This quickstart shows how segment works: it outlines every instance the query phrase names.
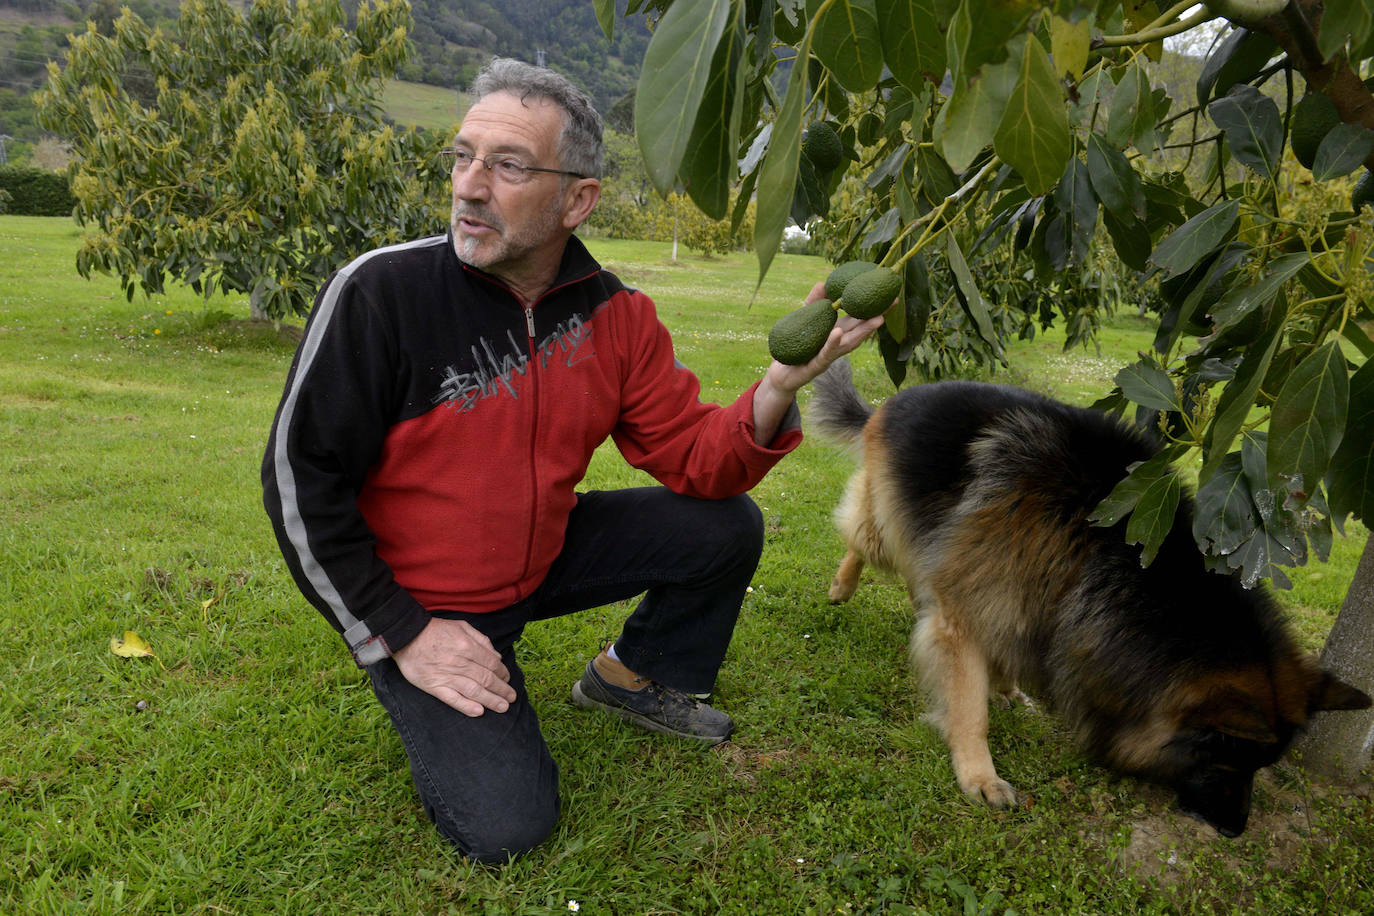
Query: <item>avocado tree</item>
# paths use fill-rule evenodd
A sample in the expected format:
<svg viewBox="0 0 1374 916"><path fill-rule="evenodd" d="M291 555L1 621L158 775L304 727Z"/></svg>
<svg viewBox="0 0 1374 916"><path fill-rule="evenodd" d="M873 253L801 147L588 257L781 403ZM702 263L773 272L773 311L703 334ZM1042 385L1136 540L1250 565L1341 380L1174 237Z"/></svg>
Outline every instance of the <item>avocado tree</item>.
<svg viewBox="0 0 1374 916"><path fill-rule="evenodd" d="M762 278L789 221L820 221L843 257L867 257L903 274L905 309L892 311L878 342L895 384L914 366L931 376L960 363L999 364L1010 336L1062 322L1072 343L1092 334L1103 250L1151 296L1158 323L1152 350L1119 372L1099 403L1163 432L1164 451L1131 471L1095 514L1102 523L1122 521L1148 564L1177 514L1186 462L1198 469L1193 535L1211 567L1285 587L1285 570L1326 554L1349 516L1374 523L1374 347L1365 327L1374 317L1374 223L1365 204L1374 194L1374 98L1365 79L1374 53L1374 26L1366 0L1218 0L1209 5L1128 0L630 0L630 10L657 18L635 99L636 134L651 177L661 193L680 183L703 212L721 217L736 185L740 202L757 197L755 238ZM1326 663L1366 689L1374 687L1374 616L1368 580L1374 573L1370 546L1340 619L1352 622L1349 652L1329 644ZM1215 33L1194 88L1185 94L1152 84L1148 63L1171 36L1197 36L1204 27ZM1367 763L1373 716L1350 715L1352 755L1322 740L1325 757ZM848 174L863 182L865 204L829 215L830 201ZM614 3L594 0L603 28L613 29ZM833 132L843 153L837 165L819 153Z"/></svg>
<svg viewBox="0 0 1374 916"><path fill-rule="evenodd" d="M92 27L72 39L65 67L50 66L49 80L38 101L42 125L72 141L75 218L88 228L76 262L82 276L94 270L118 275L129 298L138 290L160 292L169 277L201 290L248 293L254 316L276 318L307 312L315 291L330 272L357 252L433 230L443 217L433 207L446 203L430 148L439 141L384 124L379 100L382 84L405 58L409 7L405 0L379 0L359 6L355 29L347 30L338 0L255 0L244 14L225 0L185 0L174 36L151 27L126 7L107 36Z"/></svg>

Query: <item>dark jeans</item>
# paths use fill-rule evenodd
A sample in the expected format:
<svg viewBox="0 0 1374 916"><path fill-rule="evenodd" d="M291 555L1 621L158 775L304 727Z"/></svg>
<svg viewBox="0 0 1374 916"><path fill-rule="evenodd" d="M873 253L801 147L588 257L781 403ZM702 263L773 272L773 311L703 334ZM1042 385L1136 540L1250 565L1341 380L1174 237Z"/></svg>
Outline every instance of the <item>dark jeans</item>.
<svg viewBox="0 0 1374 916"><path fill-rule="evenodd" d="M440 616L465 620L488 636L508 667L517 698L508 711L469 718L407 682L390 658L367 668L377 697L388 712L409 756L413 780L425 809L439 831L465 855L478 861L500 862L534 847L550 834L558 817L558 773L529 700L513 648L528 621L555 617L645 594L616 640L616 653L631 671L692 694L710 691L725 655L743 599L761 554L763 535L762 513L747 495L724 500L698 500L656 487L582 493L570 519L564 549L539 588L524 601L495 613L438 612Z"/></svg>

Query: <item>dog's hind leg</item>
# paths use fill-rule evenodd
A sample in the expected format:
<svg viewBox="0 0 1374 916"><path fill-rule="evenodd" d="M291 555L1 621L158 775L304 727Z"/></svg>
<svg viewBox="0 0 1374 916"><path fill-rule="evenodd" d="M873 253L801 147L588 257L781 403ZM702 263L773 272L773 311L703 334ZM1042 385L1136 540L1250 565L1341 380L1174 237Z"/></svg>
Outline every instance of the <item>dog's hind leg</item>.
<svg viewBox="0 0 1374 916"><path fill-rule="evenodd" d="M830 603L842 603L850 599L856 591L864 565L864 559L857 551L851 548L845 555L832 580L828 593Z"/></svg>
<svg viewBox="0 0 1374 916"><path fill-rule="evenodd" d="M941 728L950 751L952 764L959 786L965 794L994 808L1004 808L1016 805L1016 794L1011 785L997 775L987 743L989 686L989 672L987 662L980 648L957 624L935 612L924 616L912 636L911 659L917 665L936 705L935 720Z"/></svg>

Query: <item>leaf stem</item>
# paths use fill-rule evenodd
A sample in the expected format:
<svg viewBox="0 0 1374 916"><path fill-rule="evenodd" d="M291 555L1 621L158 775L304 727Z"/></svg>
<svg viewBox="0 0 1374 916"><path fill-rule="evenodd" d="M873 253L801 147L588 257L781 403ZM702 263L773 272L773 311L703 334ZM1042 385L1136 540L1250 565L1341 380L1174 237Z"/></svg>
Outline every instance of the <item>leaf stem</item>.
<svg viewBox="0 0 1374 916"><path fill-rule="evenodd" d="M1132 34L1112 36L1101 36L1093 40L1092 45L1093 49L1145 45L1186 32L1203 23L1220 17L1204 6L1191 16L1157 27L1152 23L1150 27ZM1173 13L1178 7L1191 8L1194 4L1178 4L1168 12ZM1167 12L1161 19L1171 18Z"/></svg>
<svg viewBox="0 0 1374 916"><path fill-rule="evenodd" d="M994 167L1000 165L1000 160L994 155L972 178L941 201L934 209L903 227L901 234L895 239L882 265L895 271L900 270L907 260L925 248L938 234L940 230L936 228L936 223L950 205L958 203L979 186ZM917 241L899 257L889 261L892 256L900 247L898 243L918 228L925 227Z"/></svg>

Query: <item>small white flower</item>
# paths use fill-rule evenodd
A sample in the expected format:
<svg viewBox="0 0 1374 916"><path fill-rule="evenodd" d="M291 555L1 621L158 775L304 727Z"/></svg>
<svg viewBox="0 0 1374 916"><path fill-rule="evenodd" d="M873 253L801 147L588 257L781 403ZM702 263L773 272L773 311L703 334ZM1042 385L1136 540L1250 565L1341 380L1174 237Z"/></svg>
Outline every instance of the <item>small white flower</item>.
<svg viewBox="0 0 1374 916"><path fill-rule="evenodd" d="M754 590L752 586L748 586L746 590L746 592L752 594Z"/></svg>
<svg viewBox="0 0 1374 916"><path fill-rule="evenodd" d="M803 639L809 639L811 638L811 634L803 634Z"/></svg>
<svg viewBox="0 0 1374 916"><path fill-rule="evenodd" d="M574 912L580 911L580 904L575 900L568 900L568 907L569 911Z"/></svg>
<svg viewBox="0 0 1374 916"><path fill-rule="evenodd" d="M797 857L799 858L796 858L796 863L799 864L803 864L805 863L805 859L801 857Z"/></svg>

